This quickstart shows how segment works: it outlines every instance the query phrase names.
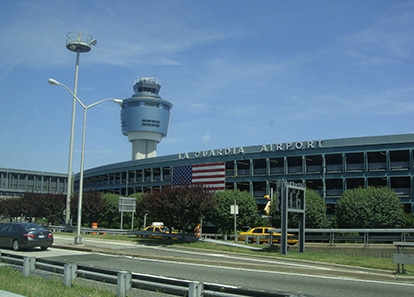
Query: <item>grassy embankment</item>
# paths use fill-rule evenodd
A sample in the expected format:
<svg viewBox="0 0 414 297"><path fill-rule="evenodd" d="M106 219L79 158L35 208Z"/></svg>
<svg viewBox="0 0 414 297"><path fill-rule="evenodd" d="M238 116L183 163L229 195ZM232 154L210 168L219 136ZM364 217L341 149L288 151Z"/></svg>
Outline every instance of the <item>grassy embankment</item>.
<svg viewBox="0 0 414 297"><path fill-rule="evenodd" d="M87 297L113 297L116 295L109 291L96 289L74 285L70 288L65 288L60 277L48 277L34 276L24 277L22 273L7 266L0 266L0 290L2 290L29 297L78 297L82 296Z"/></svg>

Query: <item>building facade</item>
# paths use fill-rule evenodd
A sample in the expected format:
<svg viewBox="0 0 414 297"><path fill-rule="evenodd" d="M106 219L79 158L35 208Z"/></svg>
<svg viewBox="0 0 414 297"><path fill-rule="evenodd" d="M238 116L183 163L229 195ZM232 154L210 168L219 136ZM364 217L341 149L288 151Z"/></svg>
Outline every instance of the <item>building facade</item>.
<svg viewBox="0 0 414 297"><path fill-rule="evenodd" d="M0 198L13 197L22 197L26 192L31 193L43 193L66 194L67 190L67 174L63 174L46 172L0 168Z"/></svg>
<svg viewBox="0 0 414 297"><path fill-rule="evenodd" d="M395 191L404 205L406 212L412 212L414 200L413 172L414 160L414 134L404 134L400 135L377 136L322 140L316 140L280 143L273 143L254 146L227 148L177 154L111 164L86 170L84 174L84 190L94 190L118 194L124 196L137 192L142 193L171 185L173 168L177 166L225 162L225 189L236 189L248 192L254 196L259 207L266 204L265 196L275 189L278 181L285 180L304 184L307 188L315 190L324 198L328 208L328 213L333 213L333 208L342 193L348 189L371 186L385 186ZM75 191L78 187L79 175L75 175Z"/></svg>

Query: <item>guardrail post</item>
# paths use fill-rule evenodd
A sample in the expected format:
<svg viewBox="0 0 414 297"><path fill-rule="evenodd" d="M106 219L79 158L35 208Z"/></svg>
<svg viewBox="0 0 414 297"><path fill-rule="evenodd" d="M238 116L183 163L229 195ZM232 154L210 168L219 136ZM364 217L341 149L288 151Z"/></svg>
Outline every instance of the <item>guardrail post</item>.
<svg viewBox="0 0 414 297"><path fill-rule="evenodd" d="M203 295L204 287L202 282L190 282L189 285L189 293L188 297L202 297Z"/></svg>
<svg viewBox="0 0 414 297"><path fill-rule="evenodd" d="M330 235L330 246L335 246L335 236L334 231L331 230Z"/></svg>
<svg viewBox="0 0 414 297"><path fill-rule="evenodd" d="M65 263L64 265L64 269L63 282L64 286L70 288L72 284L72 281L76 278L77 268L77 264L73 263Z"/></svg>
<svg viewBox="0 0 414 297"><path fill-rule="evenodd" d="M119 271L117 275L117 297L126 297L126 295L127 291L131 289L132 285L132 275L130 272L126 271Z"/></svg>
<svg viewBox="0 0 414 297"><path fill-rule="evenodd" d="M35 270L35 266L36 258L34 257L24 257L23 264L23 276L25 277L29 276L31 272L32 272Z"/></svg>
<svg viewBox="0 0 414 297"><path fill-rule="evenodd" d="M364 242L363 246L366 247L370 246L369 245L369 234L368 232L364 232Z"/></svg>

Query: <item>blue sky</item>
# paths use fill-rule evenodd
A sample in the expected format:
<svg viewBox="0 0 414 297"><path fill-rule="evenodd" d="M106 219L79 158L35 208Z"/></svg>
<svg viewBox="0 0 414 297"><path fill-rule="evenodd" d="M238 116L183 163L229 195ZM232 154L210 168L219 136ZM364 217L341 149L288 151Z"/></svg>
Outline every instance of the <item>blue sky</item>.
<svg viewBox="0 0 414 297"><path fill-rule="evenodd" d="M73 31L89 32L98 42L91 52L80 55L78 96L86 105L108 97L124 99L134 94L132 87L137 77L157 77L161 82L161 97L174 103L168 136L158 145L158 156L213 149L296 141L408 133L413 132L414 100L414 2L393 0L335 1L282 1L272 0L250 1L174 1L99 0L71 1L55 0L23 1L0 1L0 167L66 173L67 169L72 98L63 88L48 85L47 80L51 77L73 89L76 55L65 48L66 33ZM131 160L131 145L121 131L118 104L106 102L88 110L85 168ZM78 105L77 112L73 172L79 172L83 110Z"/></svg>

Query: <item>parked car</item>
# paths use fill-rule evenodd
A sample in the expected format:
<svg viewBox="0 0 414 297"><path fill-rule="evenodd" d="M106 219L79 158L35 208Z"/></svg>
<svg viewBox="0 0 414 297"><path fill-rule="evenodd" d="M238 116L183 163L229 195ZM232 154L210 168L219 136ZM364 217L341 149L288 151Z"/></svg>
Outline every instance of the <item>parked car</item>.
<svg viewBox="0 0 414 297"><path fill-rule="evenodd" d="M37 224L33 223L8 223L0 226L0 247L11 248L16 251L21 249L28 248L39 247L43 250L45 250L52 246L54 240L52 232L41 226Z"/></svg>
<svg viewBox="0 0 414 297"><path fill-rule="evenodd" d="M256 242L256 240L255 236L264 236L259 238L259 242L262 243L268 243L269 241L269 235L272 231L273 238L272 242L275 243L279 243L280 241L281 233L276 231L278 230L277 229L273 227L256 227L244 232L240 232L239 236L238 237L239 240L244 241L247 236L249 238L249 242ZM288 237L287 242L290 245L294 245L298 243L298 239L294 238L296 236L293 234L288 233Z"/></svg>

